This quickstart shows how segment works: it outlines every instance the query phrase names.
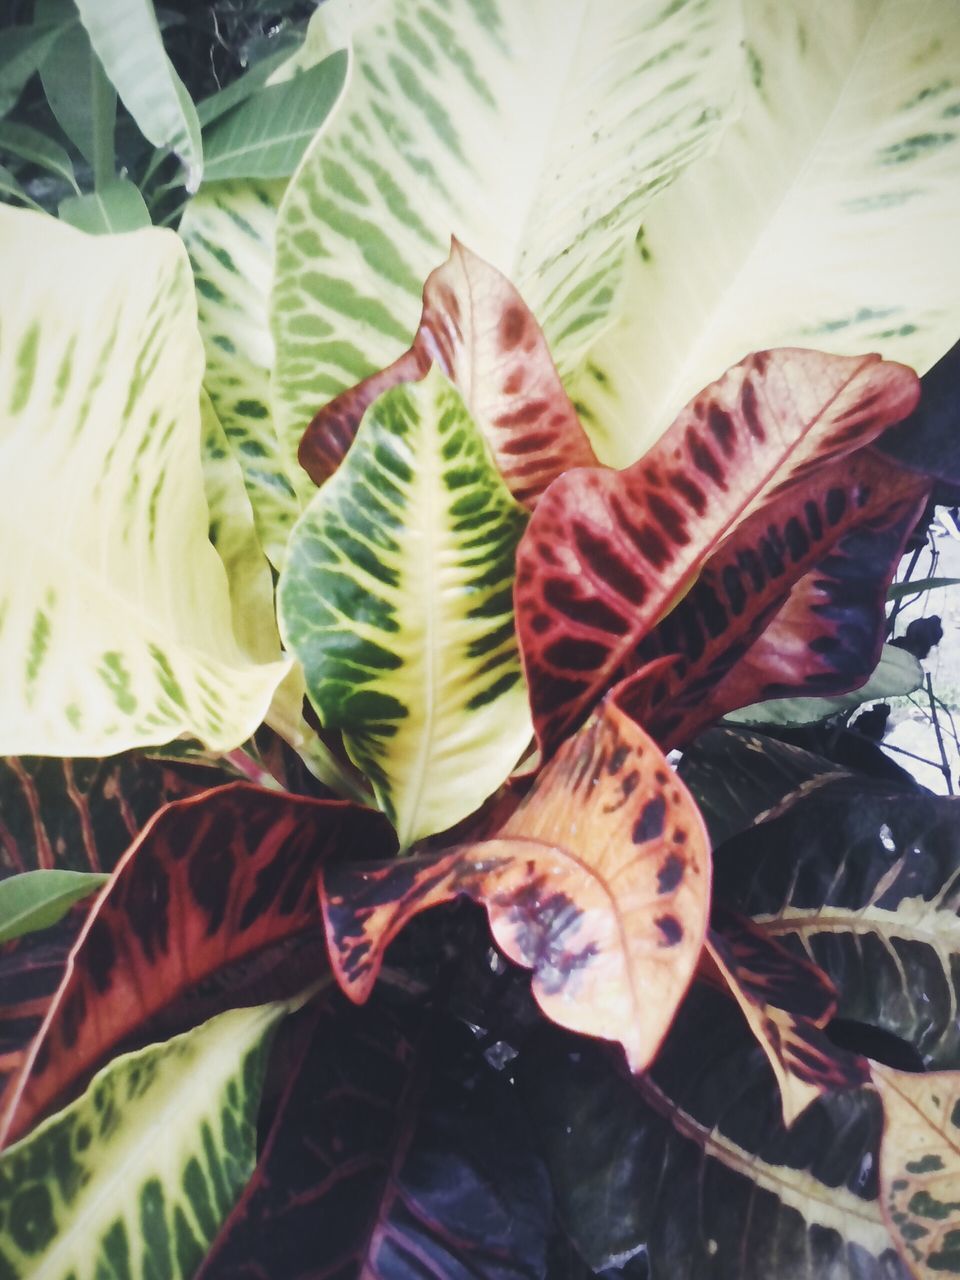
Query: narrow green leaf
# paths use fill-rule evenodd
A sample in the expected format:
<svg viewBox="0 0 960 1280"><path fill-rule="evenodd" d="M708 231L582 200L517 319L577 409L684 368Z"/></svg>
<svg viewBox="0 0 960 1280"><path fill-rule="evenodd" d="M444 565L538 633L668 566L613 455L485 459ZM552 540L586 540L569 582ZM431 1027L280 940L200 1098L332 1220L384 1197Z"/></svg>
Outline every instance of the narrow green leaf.
<svg viewBox="0 0 960 1280"><path fill-rule="evenodd" d="M0 121L0 151L4 151L44 168L68 181L79 195L79 190L72 162L65 149L41 131L26 125L4 121Z"/></svg>
<svg viewBox="0 0 960 1280"><path fill-rule="evenodd" d="M46 928L58 921L74 903L88 896L105 883L109 877L105 874L76 872L67 870L35 870L0 880L0 943L6 942L21 935Z"/></svg>
<svg viewBox="0 0 960 1280"><path fill-rule="evenodd" d="M513 624L512 601L513 559L525 518L496 471L459 395L435 367L423 382L396 387L370 406L344 464L316 495L293 531L277 595L282 636L304 666L308 693L325 726L342 730L351 757L368 775L404 846L452 825L470 813L504 781L530 739L531 725Z"/></svg>
<svg viewBox="0 0 960 1280"><path fill-rule="evenodd" d="M139 190L128 178L117 178L105 183L92 193L69 197L60 203L58 211L62 220L83 231L98 235L131 231L151 226L150 214Z"/></svg>
<svg viewBox="0 0 960 1280"><path fill-rule="evenodd" d="M887 596L888 601L895 602L931 591L960 585L960 578L938 577L925 578L895 583L888 589Z"/></svg>
<svg viewBox="0 0 960 1280"><path fill-rule="evenodd" d="M61 24L61 32L40 67L41 79L48 104L64 132L92 167L97 187L114 176L113 138L116 114L116 93L91 45L89 37L81 23L73 0L36 0L36 18Z"/></svg>
<svg viewBox="0 0 960 1280"><path fill-rule="evenodd" d="M42 212L41 206L34 200L27 193L8 169L0 164L0 197L17 200L37 210Z"/></svg>
<svg viewBox="0 0 960 1280"><path fill-rule="evenodd" d="M4 28L0 42L0 116L5 115L15 104L27 80L41 65L60 34L58 28L44 21L38 12L34 23L27 25L18 25Z"/></svg>
<svg viewBox="0 0 960 1280"><path fill-rule="evenodd" d="M205 177L209 180L256 177L267 179L289 177L297 167L310 141L328 114L343 86L346 64L345 55L339 52L316 67L290 80L263 89L205 135Z"/></svg>
<svg viewBox="0 0 960 1280"><path fill-rule="evenodd" d="M151 0L75 0L94 49L121 99L145 137L158 148L168 148L175 152L184 166L186 188L191 194L197 190L203 173L203 154L199 120L193 103L166 53Z"/></svg>
<svg viewBox="0 0 960 1280"><path fill-rule="evenodd" d="M282 34L278 37L280 45L230 84L196 104L197 114L201 126L204 130L227 113L246 101L265 85L271 74L289 58L296 43L286 40Z"/></svg>
<svg viewBox="0 0 960 1280"><path fill-rule="evenodd" d="M269 1049L277 1024L291 1006L281 1003L230 1011L170 1040L118 1058L96 1075L84 1095L0 1155L0 1273L10 1280L105 1280L106 1276L132 1280L187 1280L195 1274L220 1227L252 1173L256 1162L256 1119Z"/></svg>

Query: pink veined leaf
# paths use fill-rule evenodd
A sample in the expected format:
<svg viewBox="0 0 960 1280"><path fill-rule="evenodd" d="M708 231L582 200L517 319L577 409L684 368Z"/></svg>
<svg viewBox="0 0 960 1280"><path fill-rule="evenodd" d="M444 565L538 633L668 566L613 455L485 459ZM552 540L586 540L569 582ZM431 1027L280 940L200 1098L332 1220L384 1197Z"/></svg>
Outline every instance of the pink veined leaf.
<svg viewBox="0 0 960 1280"><path fill-rule="evenodd" d="M300 444L299 461L317 485L333 474L350 446L364 412L377 397L398 383L420 380L434 362L451 378L485 437L509 490L520 503L532 508L549 483L569 468L596 464L595 455L560 380L538 323L515 288L503 275L454 239L448 260L429 275L424 287L422 318L412 347L392 364L335 398L315 415Z"/></svg>

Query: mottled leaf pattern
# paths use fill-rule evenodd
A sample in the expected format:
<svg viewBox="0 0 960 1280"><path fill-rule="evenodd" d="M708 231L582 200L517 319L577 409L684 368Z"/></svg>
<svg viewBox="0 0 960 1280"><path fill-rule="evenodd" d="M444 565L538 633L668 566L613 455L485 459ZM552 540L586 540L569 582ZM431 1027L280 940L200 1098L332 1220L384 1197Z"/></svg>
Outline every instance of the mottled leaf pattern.
<svg viewBox="0 0 960 1280"><path fill-rule="evenodd" d="M419 379L434 360L458 388L471 415L483 433L505 482L516 500L530 508L551 481L571 467L595 464L596 459L564 389L536 320L510 281L455 240L448 261L430 274L424 287L423 313L412 348L390 366L338 396L316 415L299 446L299 460L318 485L336 470L353 439L364 411L381 394L396 383Z"/></svg>
<svg viewBox="0 0 960 1280"><path fill-rule="evenodd" d="M284 643L303 664L309 696L326 728L341 729L350 755L368 776L404 845L453 825L469 814L504 781L530 739L531 729L513 623L511 591L514 553L524 518L497 474L458 394L436 369L424 381L392 389L371 408L345 464L315 496L292 537L277 596Z"/></svg>
<svg viewBox="0 0 960 1280"><path fill-rule="evenodd" d="M565 368L605 323L617 296L623 255L651 196L711 146L738 98L740 19L733 0L634 0L566 0L561 11L552 0L487 0L450 6L442 0L381 0L364 6L328 0L318 18L329 49L348 46L350 59L345 93L293 179L281 207L273 323L279 354L275 382L279 432L292 451L320 404L395 360L414 338L423 280L446 256L451 233L513 280L542 324L557 362Z"/></svg>
<svg viewBox="0 0 960 1280"><path fill-rule="evenodd" d="M253 1171L256 1158L256 1119L270 1041L285 1007L283 1003L227 1012L176 1038L115 1059L94 1078L85 1094L0 1156L0 1263L5 1277L35 1280L120 1280L191 1280L224 1219Z"/></svg>
<svg viewBox="0 0 960 1280"><path fill-rule="evenodd" d="M0 408L0 519L6 544L29 547L29 554L6 557L0 577L0 653L6 673L0 706L0 754L102 755L190 734L217 751L237 747L258 726L289 663L254 664L242 651L233 634L225 571L209 540L200 461L199 390L203 356L195 326L192 280L184 250L172 233L151 229L116 237L90 237L39 213L0 208L3 290L0 300L0 385L8 388Z"/></svg>
<svg viewBox="0 0 960 1280"><path fill-rule="evenodd" d="M601 457L619 467L631 463L657 439L686 400L745 352L760 346L806 345L848 355L874 350L924 372L956 341L960 258L954 251L955 195L960 169L960 12L952 0L931 0L906 14L901 0L871 0L812 8L803 0L767 3L751 0L744 5L743 110L712 155L691 166L645 213L644 234L627 275L620 323L592 349L581 376L567 384Z"/></svg>
<svg viewBox="0 0 960 1280"><path fill-rule="evenodd" d="M873 1064L873 1079L884 1105L884 1129L880 1160L882 1204L892 1235L916 1280L934 1280L945 1275L960 1275L960 1072L912 1074Z"/></svg>
<svg viewBox="0 0 960 1280"><path fill-rule="evenodd" d="M321 872L321 895L334 969L345 991L359 1002L369 996L387 945L416 913L464 893L486 906L495 940L508 957L533 971L533 993L544 1012L561 1026L622 1042L632 1069L640 1071L650 1062L689 983L703 943L709 899L710 865L706 835L696 807L651 740L609 702L587 726L564 745L495 839L465 845L438 857L422 857L376 866L338 863Z"/></svg>
<svg viewBox="0 0 960 1280"><path fill-rule="evenodd" d="M355 846L360 853L390 847L388 828L380 815L343 803L288 796L241 783L167 806L129 849L87 921L71 955L67 973L49 1007L44 1024L0 1100L4 1140L21 1135L128 1035L142 1033L152 1019L219 971L318 923L314 874L321 860L335 849L342 854Z"/></svg>
<svg viewBox="0 0 960 1280"><path fill-rule="evenodd" d="M243 473L262 546L275 567L281 566L286 542L302 507L276 432L271 407L269 380L274 361L273 340L269 330L268 303L273 280L275 223L284 182L222 182L205 187L188 205L178 229L189 253L196 284L199 325L206 357L204 385ZM302 480L302 494L313 490Z"/></svg>
<svg viewBox="0 0 960 1280"><path fill-rule="evenodd" d="M867 357L845 359L790 349L753 354L703 391L682 412L660 444L628 470L579 469L562 476L539 503L518 550L516 597L519 630L538 736L549 749L586 714L606 688L661 653L682 652L703 665L721 648L729 670L733 631L743 653L798 578L827 554L853 517L852 477L844 458L910 411L920 390L911 371ZM707 563L708 571L724 553L730 561L728 577L713 585L702 576L685 604L693 632L677 645L669 634L642 646L647 635ZM846 485L827 512L818 478L831 463ZM743 564L729 550L731 533L746 522ZM711 687L722 673L714 668L708 677ZM866 478L855 496L868 494ZM880 503L873 474L872 500ZM766 527L774 516L783 528ZM771 544L764 556L761 537Z"/></svg>

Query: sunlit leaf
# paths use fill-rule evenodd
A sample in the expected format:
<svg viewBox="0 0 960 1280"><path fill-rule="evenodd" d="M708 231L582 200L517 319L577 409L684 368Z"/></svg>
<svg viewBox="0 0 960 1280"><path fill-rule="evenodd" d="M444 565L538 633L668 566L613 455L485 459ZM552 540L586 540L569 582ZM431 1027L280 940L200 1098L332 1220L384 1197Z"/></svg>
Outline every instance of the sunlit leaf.
<svg viewBox="0 0 960 1280"><path fill-rule="evenodd" d="M602 457L620 466L633 462L658 437L688 398L751 348L785 345L812 346L848 355L874 350L924 372L956 341L960 259L954 250L955 194L960 168L960 11L952 0L933 0L905 20L901 0L864 0L815 12L802 0L745 6L744 109L710 156L689 167L675 185L649 206L623 294L627 301L621 323L592 349L581 376L567 384Z"/></svg>
<svg viewBox="0 0 960 1280"><path fill-rule="evenodd" d="M345 464L315 496L291 536L277 597L282 635L304 668L309 696L325 727L342 730L350 756L368 775L404 846L451 826L474 811L506 778L532 736L513 623L511 591L514 551L525 519L502 483L458 394L436 369L424 381L392 389L371 407Z"/></svg>
<svg viewBox="0 0 960 1280"><path fill-rule="evenodd" d="M553 0L494 0L449 6L439 0L395 0L360 6L336 0L323 6L316 19L329 48L348 47L347 86L335 112L306 156L284 199L278 232L278 271L273 320L279 355L276 373L278 428L291 457L309 420L325 401L390 363L409 346L418 322L422 282L446 257L451 233L512 280L540 320L558 364L565 368L605 323L617 296L623 255L652 196L711 146L738 101L741 26L736 5L729 0L664 5L663 0L566 0L561 11Z"/></svg>
<svg viewBox="0 0 960 1280"><path fill-rule="evenodd" d="M0 943L7 942L26 933L38 931L54 924L66 914L74 903L88 897L108 880L107 874L64 870L36 871L27 872L0 880Z"/></svg>
<svg viewBox="0 0 960 1280"><path fill-rule="evenodd" d="M644 732L608 703L584 729L564 745L495 839L465 845L437 857L424 856L378 866L338 863L321 872L321 894L334 969L345 991L358 1002L370 995L387 945L414 914L463 893L485 905L496 942L509 958L533 970L532 990L543 1011L562 1026L623 1043L631 1067L639 1072L651 1061L689 983L703 944L709 899L710 863L706 834L694 804L657 749Z"/></svg>
<svg viewBox="0 0 960 1280"><path fill-rule="evenodd" d="M319 918L313 877L320 862L331 850L387 851L392 845L382 816L341 802L318 801L271 792L241 783L167 806L131 846L90 915L72 953L71 962L39 1032L0 1100L4 1141L22 1134L131 1034L143 1035L153 1019L226 966L233 966L316 925Z"/></svg>
<svg viewBox="0 0 960 1280"><path fill-rule="evenodd" d="M189 1280L251 1174L256 1160L256 1119L270 1042L287 1005L275 1004L227 1012L174 1039L117 1058L94 1078L85 1094L0 1156L0 1257L6 1276L37 1280L97 1280L108 1275L140 1280Z"/></svg>
<svg viewBox="0 0 960 1280"><path fill-rule="evenodd" d="M0 411L0 524L7 544L28 549L6 559L0 572L0 655L8 675L0 699L0 753L96 756L189 734L216 751L237 747L259 724L289 663L254 664L233 637L226 573L209 540L200 457L199 394L203 355L195 325L193 287L185 252L173 233L150 229L118 237L87 236L42 214L0 208L2 268L0 383L10 389Z"/></svg>
<svg viewBox="0 0 960 1280"><path fill-rule="evenodd" d="M62 220L87 233L101 235L132 231L151 225L150 213L140 191L128 178L117 178L104 183L94 191L83 195L66 197L59 205L58 212Z"/></svg>

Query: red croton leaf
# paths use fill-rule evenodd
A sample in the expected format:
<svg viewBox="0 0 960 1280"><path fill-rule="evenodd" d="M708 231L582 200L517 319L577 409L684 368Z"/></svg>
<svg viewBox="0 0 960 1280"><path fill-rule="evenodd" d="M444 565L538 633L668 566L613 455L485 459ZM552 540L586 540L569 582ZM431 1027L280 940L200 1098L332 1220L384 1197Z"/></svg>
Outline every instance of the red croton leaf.
<svg viewBox="0 0 960 1280"><path fill-rule="evenodd" d="M919 384L913 371L872 356L845 358L794 348L753 354L699 394L646 457L620 473L593 467L569 472L554 483L539 504L518 548L515 598L519 632L539 741L548 754L615 682L635 672L645 660L638 647L735 530L746 521L755 544L773 519L779 523L778 540L770 541L769 563L759 560L758 577L777 579L777 592L764 595L765 617L746 609L755 599L744 583L753 565L733 565L729 605L722 605L713 587L700 592L708 629L692 640L695 646L715 632L743 631L746 620L756 624L751 642L780 605L795 580L825 556L839 536L850 528L821 491L824 471L846 476L836 461L860 449L915 406ZM794 530L805 546L794 554ZM819 503L815 514L805 504Z"/></svg>
<svg viewBox="0 0 960 1280"><path fill-rule="evenodd" d="M665 750L688 741L698 730L728 712L764 698L834 695L860 686L875 667L883 644L886 594L907 538L925 506L930 481L896 467L873 449L865 449L839 466L828 467L798 483L789 498L744 520L710 560L685 598L636 648L631 661L645 666L616 689L616 701L641 721ZM669 654L680 655L674 663L655 668L655 661Z"/></svg>
<svg viewBox="0 0 960 1280"><path fill-rule="evenodd" d="M83 926L42 1025L0 1098L0 1143L8 1144L74 1091L118 1047L144 1032L151 1021L219 972L319 924L314 879L317 866L327 855L386 851L394 842L384 816L344 802L320 801L268 791L240 782L168 806L148 825L122 859Z"/></svg>
<svg viewBox="0 0 960 1280"><path fill-rule="evenodd" d="M377 865L338 862L321 869L321 897L334 969L345 991L359 1003L370 994L389 942L416 913L464 893L485 906L496 942L508 957L533 971L533 994L548 1017L569 1029L622 1042L632 1069L641 1070L651 1061L692 976L703 943L709 899L710 868L708 839L697 807L649 737L609 700L580 732L564 744L496 838L460 846L445 854Z"/></svg>
<svg viewBox="0 0 960 1280"><path fill-rule="evenodd" d="M823 1031L836 1009L836 993L828 977L813 964L787 951L743 918L715 906L705 950L722 983L737 1002L771 1064L780 1089L785 1124L789 1126L804 1109L824 1093L864 1084L870 1075L865 1061L835 1048Z"/></svg>
<svg viewBox="0 0 960 1280"><path fill-rule="evenodd" d="M420 380L435 362L456 385L475 421L483 432L508 488L519 503L532 507L550 482L568 468L595 464L596 458L563 386L536 320L512 284L503 275L454 239L449 260L429 275L424 288L422 318L411 349L388 367L335 398L314 417L300 444L299 462L318 485L334 472L351 444L364 412L377 397L400 382Z"/></svg>

